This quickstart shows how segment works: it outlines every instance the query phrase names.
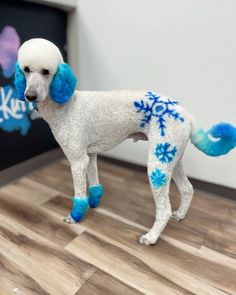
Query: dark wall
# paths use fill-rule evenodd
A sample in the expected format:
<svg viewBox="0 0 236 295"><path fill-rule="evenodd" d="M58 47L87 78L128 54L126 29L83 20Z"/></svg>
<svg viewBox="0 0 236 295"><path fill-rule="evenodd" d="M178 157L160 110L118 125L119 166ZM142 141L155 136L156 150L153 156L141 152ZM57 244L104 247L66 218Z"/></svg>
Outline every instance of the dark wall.
<svg viewBox="0 0 236 295"><path fill-rule="evenodd" d="M21 102L17 99L13 84L14 66L17 56L17 49L24 41L31 38L40 37L48 39L53 42L60 48L66 61L66 37L67 15L64 11L42 5L21 1L0 1L0 2L0 170L1 170L53 148L57 145L47 124L41 119L32 119L32 104Z"/></svg>

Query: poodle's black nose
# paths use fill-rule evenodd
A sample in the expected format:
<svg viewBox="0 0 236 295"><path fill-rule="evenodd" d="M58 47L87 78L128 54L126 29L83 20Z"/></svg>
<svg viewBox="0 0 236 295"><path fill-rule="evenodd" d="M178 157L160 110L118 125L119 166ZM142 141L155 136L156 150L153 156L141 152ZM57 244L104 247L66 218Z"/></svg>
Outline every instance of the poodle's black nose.
<svg viewBox="0 0 236 295"><path fill-rule="evenodd" d="M30 102L33 102L37 100L37 93L34 91L26 91L25 95L26 99Z"/></svg>

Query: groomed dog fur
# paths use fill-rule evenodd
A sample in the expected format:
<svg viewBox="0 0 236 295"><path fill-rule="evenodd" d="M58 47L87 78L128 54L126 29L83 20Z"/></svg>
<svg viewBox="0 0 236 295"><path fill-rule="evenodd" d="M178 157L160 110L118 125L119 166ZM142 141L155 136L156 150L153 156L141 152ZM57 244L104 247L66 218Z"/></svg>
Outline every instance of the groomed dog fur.
<svg viewBox="0 0 236 295"><path fill-rule="evenodd" d="M227 153L236 146L236 128L227 123L221 123L214 126L209 132L204 132L190 113L186 110L173 98L164 96L152 91L112 91L102 92L80 91L75 90L76 80L69 66L65 63L59 50L52 42L42 39L31 39L23 44L19 50L15 73L15 85L19 99L37 103L41 115L48 123L56 139L70 162L74 185L74 197L72 212L65 218L65 222L74 223L82 219L89 207L97 207L101 199L103 192L102 186L99 182L97 168L97 153L110 149L130 137L148 140L148 176L156 207L156 217L153 225L149 232L141 236L139 241L145 245L154 244L165 227L171 216L178 220L184 218L189 208L193 194L193 189L184 172L181 162L182 156L189 139L200 150L209 156L219 156ZM172 213L169 197L169 186L172 177L180 191L181 201L179 209ZM88 188L87 190L86 176L88 180ZM216 139L210 139L209 134Z"/></svg>

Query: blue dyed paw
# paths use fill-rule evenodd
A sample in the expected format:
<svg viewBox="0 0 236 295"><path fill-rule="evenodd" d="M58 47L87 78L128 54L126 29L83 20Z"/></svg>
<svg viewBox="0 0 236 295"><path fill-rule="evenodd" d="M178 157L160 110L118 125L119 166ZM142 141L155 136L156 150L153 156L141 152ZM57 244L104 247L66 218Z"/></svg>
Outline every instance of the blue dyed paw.
<svg viewBox="0 0 236 295"><path fill-rule="evenodd" d="M94 208L98 207L99 204L103 194L103 188L101 184L97 184L99 185L91 186L89 188L89 203L90 207Z"/></svg>
<svg viewBox="0 0 236 295"><path fill-rule="evenodd" d="M74 197L73 202L73 206L72 210L70 214L73 219L77 222L81 220L83 218L87 211L89 207L89 203L87 195L86 197L80 198L78 198Z"/></svg>

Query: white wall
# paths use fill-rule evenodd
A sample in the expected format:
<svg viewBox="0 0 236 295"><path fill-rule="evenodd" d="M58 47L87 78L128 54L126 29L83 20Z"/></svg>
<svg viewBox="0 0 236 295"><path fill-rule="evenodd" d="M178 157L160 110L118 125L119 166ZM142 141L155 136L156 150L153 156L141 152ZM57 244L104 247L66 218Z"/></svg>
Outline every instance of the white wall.
<svg viewBox="0 0 236 295"><path fill-rule="evenodd" d="M236 0L230 0L164 0L118 0L79 0L79 89L84 90L135 89L153 89L175 97L193 113L199 120L204 128L208 129L213 124L220 121L227 121L236 124ZM201 153L189 144L184 159L186 170L189 176L199 179L236 188L236 150L227 156L218 158L210 158ZM133 144L128 140L107 154L110 156L145 165L146 157L146 143Z"/></svg>

